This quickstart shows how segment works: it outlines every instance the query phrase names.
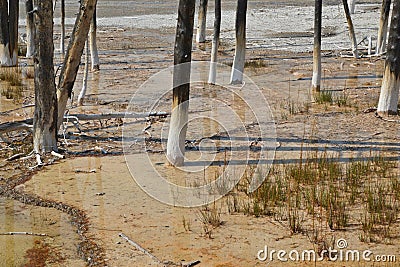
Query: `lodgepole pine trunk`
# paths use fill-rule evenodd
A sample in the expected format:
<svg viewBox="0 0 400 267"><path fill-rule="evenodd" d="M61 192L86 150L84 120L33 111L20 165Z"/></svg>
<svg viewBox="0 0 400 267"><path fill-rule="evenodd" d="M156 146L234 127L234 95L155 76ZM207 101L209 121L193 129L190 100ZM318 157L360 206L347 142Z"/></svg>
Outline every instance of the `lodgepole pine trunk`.
<svg viewBox="0 0 400 267"><path fill-rule="evenodd" d="M33 57L33 56L35 52L35 42L34 35L35 29L34 20L34 16L32 12L33 8L33 1L31 0L27 0L25 1L26 13L26 28L27 42L27 46L26 57L29 58Z"/></svg>
<svg viewBox="0 0 400 267"><path fill-rule="evenodd" d="M60 51L61 55L65 55L65 0L61 0L60 9L61 15L60 13L61 25L60 24L61 28L60 45Z"/></svg>
<svg viewBox="0 0 400 267"><path fill-rule="evenodd" d="M58 108L58 130L62 123L68 100L71 96L78 70L86 40L89 32L90 24L91 19L92 19L97 0L82 0L79 13L77 17L68 47L64 60L63 67L62 67L57 88Z"/></svg>
<svg viewBox="0 0 400 267"><path fill-rule="evenodd" d="M10 47L9 47L12 66L16 66L18 63L18 30L19 8L19 1L15 0L10 0L9 3L9 21Z"/></svg>
<svg viewBox="0 0 400 267"><path fill-rule="evenodd" d="M190 68L193 32L195 4L195 0L179 0L178 16L174 54L173 90L173 98L171 118L167 146L167 158L172 165L177 166L181 166L184 164L185 142L187 129L189 102L190 76Z"/></svg>
<svg viewBox="0 0 400 267"><path fill-rule="evenodd" d="M9 50L10 45L9 42L9 37L8 16L8 1L6 0L0 0L0 65L3 66L10 66L13 64L12 63Z"/></svg>
<svg viewBox="0 0 400 267"><path fill-rule="evenodd" d="M198 25L196 38L196 42L200 43L204 43L206 40L206 18L207 14L208 0L199 0L198 17Z"/></svg>
<svg viewBox="0 0 400 267"><path fill-rule="evenodd" d="M55 83L54 73L53 54L53 4L52 0L36 0L35 5L39 8L34 17L36 26L35 31L35 41L36 53L34 63L35 76L34 80L35 84L35 107L33 123L33 135L34 151L37 153L57 151L57 103Z"/></svg>
<svg viewBox="0 0 400 267"><path fill-rule="evenodd" d="M246 20L247 4L247 0L238 0L237 6L236 17L236 22L235 26L236 30L236 43L234 60L232 68L231 77L231 81L230 79L231 84L241 84L243 80L243 75L245 63L246 39Z"/></svg>
<svg viewBox="0 0 400 267"><path fill-rule="evenodd" d="M322 70L321 65L321 50L322 16L322 0L315 0L315 5L314 28L314 35L313 58L313 67L312 86L312 90L318 92L320 91L321 87L321 74Z"/></svg>
<svg viewBox="0 0 400 267"><path fill-rule="evenodd" d="M390 26L386 60L385 63L384 72L381 89L377 112L383 115L393 115L397 114L399 98L400 76L400 42L398 41L400 37L400 4L398 1L394 1L393 6L392 17Z"/></svg>
<svg viewBox="0 0 400 267"><path fill-rule="evenodd" d="M89 46L88 41L87 39L85 46L85 61L83 77L82 88L78 97L78 105L81 106L83 105L83 101L86 94L87 88L88 77L89 65Z"/></svg>
<svg viewBox="0 0 400 267"><path fill-rule="evenodd" d="M346 17L347 22L348 24L349 34L350 40L352 44L352 51L353 55L355 58L359 58L358 54L357 43L354 28L349 8L347 1L348 0L342 0Z"/></svg>
<svg viewBox="0 0 400 267"><path fill-rule="evenodd" d="M388 26L389 16L390 10L391 0L383 0L381 8L380 21L378 35L377 39L376 52L377 55L382 53L385 52L386 48L386 43Z"/></svg>
<svg viewBox="0 0 400 267"><path fill-rule="evenodd" d="M94 12L92 20L91 19L90 30L89 38L91 57L91 70L93 71L97 71L100 69L99 64L100 66L99 61L97 45L96 39L97 39L97 13L95 8Z"/></svg>
<svg viewBox="0 0 400 267"><path fill-rule="evenodd" d="M348 3L347 1L349 8L349 10L351 14L355 14L355 12L356 0L348 0Z"/></svg>
<svg viewBox="0 0 400 267"><path fill-rule="evenodd" d="M221 15L221 0L215 0L215 13L214 30L212 44L211 59L209 75L208 83L212 84L216 83L217 63L218 50L219 44L220 35Z"/></svg>

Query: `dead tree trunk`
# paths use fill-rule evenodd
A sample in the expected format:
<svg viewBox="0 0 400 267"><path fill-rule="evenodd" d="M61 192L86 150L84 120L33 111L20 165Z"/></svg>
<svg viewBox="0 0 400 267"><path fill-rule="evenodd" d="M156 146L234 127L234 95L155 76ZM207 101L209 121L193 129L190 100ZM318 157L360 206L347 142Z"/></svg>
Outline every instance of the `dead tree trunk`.
<svg viewBox="0 0 400 267"><path fill-rule="evenodd" d="M18 63L18 37L19 39L18 32L19 8L19 1L14 0L10 0L9 5L9 23L10 45L10 55L12 62L12 66L16 66Z"/></svg>
<svg viewBox="0 0 400 267"><path fill-rule="evenodd" d="M29 58L33 57L35 50L34 32L35 30L34 20L34 16L32 12L33 8L33 1L31 0L27 0L25 1L26 13L26 30L27 46L26 57Z"/></svg>
<svg viewBox="0 0 400 267"><path fill-rule="evenodd" d="M321 44L322 22L322 0L315 0L315 5L314 28L314 35L313 58L313 67L312 86L312 90L318 92L320 91L321 83L321 74L322 70L321 65Z"/></svg>
<svg viewBox="0 0 400 267"><path fill-rule="evenodd" d="M383 115L393 115L397 114L399 98L400 76L400 42L398 41L400 37L400 4L398 1L394 1L393 6L392 16L390 28L389 32L389 36L385 66L380 95L377 111Z"/></svg>
<svg viewBox="0 0 400 267"><path fill-rule="evenodd" d="M208 83L212 84L216 83L217 63L218 50L219 44L220 35L221 15L221 0L215 0L215 13L214 30L212 44L211 59L209 75Z"/></svg>
<svg viewBox="0 0 400 267"><path fill-rule="evenodd" d="M389 16L390 10L391 0L383 0L381 8L380 21L376 49L376 53L377 55L382 53L385 52L386 48L386 43L388 26Z"/></svg>
<svg viewBox="0 0 400 267"><path fill-rule="evenodd" d="M348 0L348 4L349 8L351 14L355 14L355 10L356 0Z"/></svg>
<svg viewBox="0 0 400 267"><path fill-rule="evenodd" d="M61 28L60 45L60 51L61 55L64 55L65 53L65 0L61 0L60 8L61 14L60 13L61 17Z"/></svg>
<svg viewBox="0 0 400 267"><path fill-rule="evenodd" d="M232 67L231 80L231 84L238 84L242 83L243 79L243 75L245 63L246 39L246 20L247 4L247 0L238 0L236 15L236 23L235 27L236 31L236 46L235 51L234 62Z"/></svg>
<svg viewBox="0 0 400 267"><path fill-rule="evenodd" d="M198 25L196 38L196 42L200 43L204 43L206 40L206 20L207 12L208 0L201 0L199 1L198 18Z"/></svg>
<svg viewBox="0 0 400 267"><path fill-rule="evenodd" d="M1 24L0 29L0 65L5 66L17 66L18 50L18 16L19 8L18 1L10 1L9 5L7 0L0 0L0 20Z"/></svg>
<svg viewBox="0 0 400 267"><path fill-rule="evenodd" d="M82 88L78 97L78 105L81 106L83 105L84 98L86 94L87 88L88 77L89 65L89 46L88 41L87 39L85 46L85 60L84 71L82 80Z"/></svg>
<svg viewBox="0 0 400 267"><path fill-rule="evenodd" d="M94 12L93 17L91 21L90 28L89 42L90 42L91 62L91 70L93 71L97 71L100 69L99 64L100 66L99 61L97 45L96 38L97 40L97 13L95 8Z"/></svg>
<svg viewBox="0 0 400 267"><path fill-rule="evenodd" d="M35 3L37 10L35 14L35 31L36 57L34 66L35 72L35 109L33 123L33 136L34 150L36 153L49 152L57 149L57 102L55 84L53 58L53 4L52 0L36 0Z"/></svg>
<svg viewBox="0 0 400 267"><path fill-rule="evenodd" d="M350 40L352 44L352 52L354 57L357 58L358 58L358 54L357 43L354 28L349 8L347 1L348 0L342 0L344 7L344 9L348 26Z"/></svg>
<svg viewBox="0 0 400 267"><path fill-rule="evenodd" d="M90 22L93 16L97 0L82 0L80 9L71 37L60 75L59 82L57 87L58 109L58 128L61 126L66 108L68 100L71 96L74 84L76 78L84 47L89 32Z"/></svg>
<svg viewBox="0 0 400 267"><path fill-rule="evenodd" d="M0 24L1 22L0 29L0 65L5 66L10 66L12 65L11 61L10 52L9 36L8 17L8 1L6 0L0 0Z"/></svg>
<svg viewBox="0 0 400 267"><path fill-rule="evenodd" d="M176 34L174 54L173 92L173 98L171 118L167 146L167 157L170 163L175 166L182 166L184 162L185 145L185 141L187 129L189 102L190 76L191 67L190 69L193 32L195 4L195 0L180 0L179 2L177 27Z"/></svg>

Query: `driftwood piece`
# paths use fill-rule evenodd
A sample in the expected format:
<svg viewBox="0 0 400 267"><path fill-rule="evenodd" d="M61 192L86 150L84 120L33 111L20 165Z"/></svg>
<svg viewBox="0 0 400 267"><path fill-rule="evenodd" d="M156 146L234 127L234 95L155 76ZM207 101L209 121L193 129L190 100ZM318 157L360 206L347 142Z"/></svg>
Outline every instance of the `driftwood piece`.
<svg viewBox="0 0 400 267"><path fill-rule="evenodd" d="M156 262L161 264L162 262L155 256L138 244L130 239L129 237L122 233L119 233L119 236L125 240L130 244L136 248L138 250L148 256Z"/></svg>
<svg viewBox="0 0 400 267"><path fill-rule="evenodd" d="M0 235L23 235L38 236L48 236L48 234L42 233L25 232L6 232L4 233L0 233Z"/></svg>

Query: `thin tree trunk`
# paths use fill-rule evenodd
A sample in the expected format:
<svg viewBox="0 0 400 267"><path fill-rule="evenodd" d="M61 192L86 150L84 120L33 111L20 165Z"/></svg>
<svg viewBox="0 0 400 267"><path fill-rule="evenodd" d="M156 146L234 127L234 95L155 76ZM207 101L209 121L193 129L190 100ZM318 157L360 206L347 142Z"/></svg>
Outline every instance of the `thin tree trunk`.
<svg viewBox="0 0 400 267"><path fill-rule="evenodd" d="M82 0L80 9L71 37L60 75L59 82L57 87L58 109L58 128L60 127L62 122L68 100L71 96L74 84L77 74L81 58L86 40L89 32L90 24L95 8L97 0Z"/></svg>
<svg viewBox="0 0 400 267"><path fill-rule="evenodd" d="M211 59L209 75L208 83L213 84L217 83L216 82L217 66L217 61L219 42L220 36L221 14L221 0L215 0L215 13L214 30L212 44Z"/></svg>
<svg viewBox="0 0 400 267"><path fill-rule="evenodd" d="M242 83L243 79L243 75L245 63L246 39L246 20L247 4L247 0L238 0L237 6L236 17L236 22L235 26L236 30L236 44L234 60L232 68L231 79L231 84L238 84Z"/></svg>
<svg viewBox="0 0 400 267"><path fill-rule="evenodd" d="M25 1L26 13L26 28L27 42L27 46L26 57L29 58L33 57L35 51L34 34L35 29L34 22L34 16L32 12L33 8L33 1L31 0L27 0Z"/></svg>
<svg viewBox="0 0 400 267"><path fill-rule="evenodd" d="M386 43L388 26L389 16L390 10L391 0L383 0L381 8L380 22L379 27L377 42L376 49L376 53L377 55L382 53L385 52L386 48Z"/></svg>
<svg viewBox="0 0 400 267"><path fill-rule="evenodd" d="M61 14L60 13L61 19L61 28L60 45L60 51L61 55L64 55L65 53L65 0L61 0L60 8Z"/></svg>
<svg viewBox="0 0 400 267"><path fill-rule="evenodd" d="M96 9L95 9L92 20L91 19L90 29L89 42L90 42L91 62L91 70L93 71L97 71L100 69L99 64L100 66L99 61L97 45L96 39L97 37L97 14Z"/></svg>
<svg viewBox="0 0 400 267"><path fill-rule="evenodd" d="M83 101L86 94L87 88L88 77L89 63L89 48L88 41L87 39L85 46L85 61L83 77L83 82L81 91L78 97L78 105L81 106L83 105Z"/></svg>
<svg viewBox="0 0 400 267"><path fill-rule="evenodd" d="M182 166L184 162L185 145L185 141L187 129L189 102L190 76L191 67L190 69L194 19L195 0L180 0L179 2L177 27L174 54L173 92L173 98L171 118L167 146L167 157L170 163L175 166Z"/></svg>
<svg viewBox="0 0 400 267"><path fill-rule="evenodd" d="M52 0L36 0L35 4L38 8L35 18L36 24L35 35L36 53L34 62L35 76L35 109L33 123L33 135L34 151L38 153L43 152L49 152L57 149L57 100L56 96L54 72L53 57L53 4Z"/></svg>
<svg viewBox="0 0 400 267"><path fill-rule="evenodd" d="M400 76L400 42L398 41L400 37L400 5L399 1L394 1L389 36L386 60L379 101L377 110L379 114L388 115L393 115L397 114L399 98Z"/></svg>
<svg viewBox="0 0 400 267"><path fill-rule="evenodd" d="M16 66L18 63L18 30L19 8L19 1L15 0L10 0L9 5L9 23L10 45L10 55L12 62L12 66Z"/></svg>
<svg viewBox="0 0 400 267"><path fill-rule="evenodd" d="M355 14L355 12L356 0L348 0L348 4L349 8L351 14Z"/></svg>
<svg viewBox="0 0 400 267"><path fill-rule="evenodd" d="M200 43L204 43L206 40L206 20L207 12L208 0L199 0L198 19L198 25L196 38L196 42Z"/></svg>
<svg viewBox="0 0 400 267"><path fill-rule="evenodd" d="M10 54L10 49L9 30L8 1L6 0L0 0L0 54L0 65L3 66L11 66L12 62Z"/></svg>
<svg viewBox="0 0 400 267"><path fill-rule="evenodd" d="M314 27L314 35L313 58L313 67L312 86L312 90L318 92L320 91L321 87L321 74L322 70L321 65L321 50L322 16L322 0L315 0L315 4Z"/></svg>
<svg viewBox="0 0 400 267"><path fill-rule="evenodd" d="M344 7L346 18L348 24L349 34L350 40L352 44L352 52L355 58L358 58L357 43L354 28L349 8L347 1L348 0L342 0Z"/></svg>

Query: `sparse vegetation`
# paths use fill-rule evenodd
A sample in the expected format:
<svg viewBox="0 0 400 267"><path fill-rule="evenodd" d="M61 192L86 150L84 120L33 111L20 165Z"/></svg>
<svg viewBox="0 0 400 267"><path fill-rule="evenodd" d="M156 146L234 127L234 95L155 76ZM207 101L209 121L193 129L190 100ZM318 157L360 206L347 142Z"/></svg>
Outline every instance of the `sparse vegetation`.
<svg viewBox="0 0 400 267"><path fill-rule="evenodd" d="M21 69L18 67L1 67L0 70L0 80L7 81L12 86L21 86L22 84Z"/></svg>

